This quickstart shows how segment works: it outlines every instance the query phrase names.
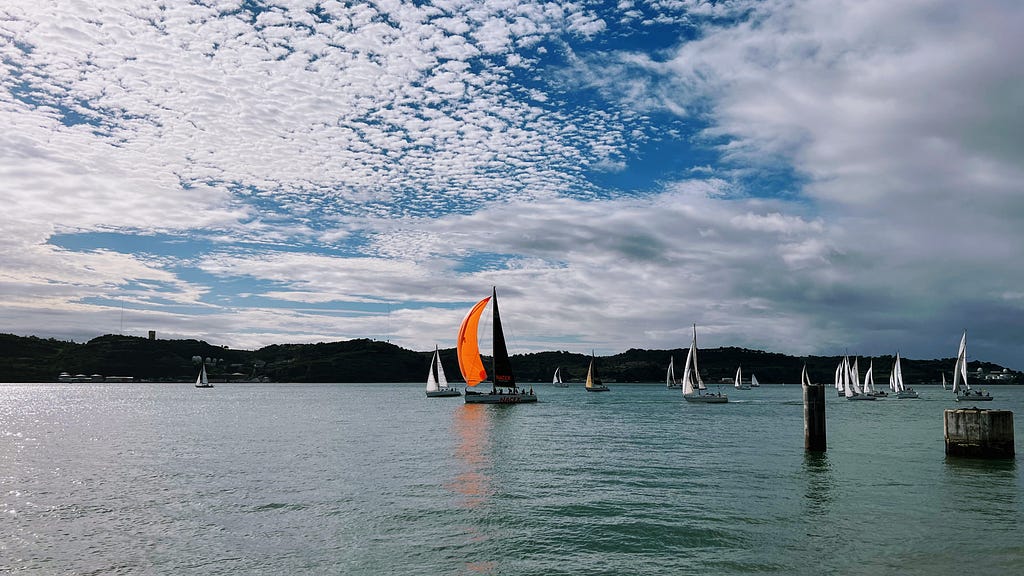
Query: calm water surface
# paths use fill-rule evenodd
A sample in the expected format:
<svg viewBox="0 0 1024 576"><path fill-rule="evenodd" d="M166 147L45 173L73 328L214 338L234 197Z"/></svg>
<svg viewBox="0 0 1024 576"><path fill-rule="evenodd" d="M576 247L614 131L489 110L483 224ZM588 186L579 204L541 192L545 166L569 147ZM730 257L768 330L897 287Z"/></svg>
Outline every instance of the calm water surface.
<svg viewBox="0 0 1024 576"><path fill-rule="evenodd" d="M818 456L804 453L801 389L791 385L730 392L729 405L692 405L661 385L614 385L606 395L537 384L541 403L521 406L466 406L461 398L425 399L421 384L221 384L199 391L190 384L0 384L0 574L420 574L429 575L546 574L921 574L1020 574L1024 568L1024 487L1016 460L991 462L944 457L942 409L959 407L941 387L921 387L922 399L849 402L827 394L828 453ZM995 387L992 406L1024 414L1024 388ZM1024 431L1017 425L1017 454L1024 454Z"/></svg>

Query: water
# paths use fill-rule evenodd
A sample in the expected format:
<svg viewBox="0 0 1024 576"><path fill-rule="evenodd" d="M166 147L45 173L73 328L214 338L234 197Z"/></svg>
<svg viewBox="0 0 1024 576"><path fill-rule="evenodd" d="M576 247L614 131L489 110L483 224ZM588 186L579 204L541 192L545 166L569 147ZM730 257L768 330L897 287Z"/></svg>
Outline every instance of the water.
<svg viewBox="0 0 1024 576"><path fill-rule="evenodd" d="M425 399L421 384L374 385L222 384L200 391L190 384L0 384L0 574L412 574L435 575L541 574L844 574L1017 574L1024 568L1024 491L1016 462L945 459L941 411L958 406L941 387L921 387L922 399L850 402L827 395L828 453L814 456L804 453L801 390L793 385L732 392L730 405L693 405L660 385L613 385L610 394L538 385L540 404L516 406L466 406L460 398ZM996 387L993 407L1024 413L1024 388ZM1024 454L1019 430L1016 453Z"/></svg>

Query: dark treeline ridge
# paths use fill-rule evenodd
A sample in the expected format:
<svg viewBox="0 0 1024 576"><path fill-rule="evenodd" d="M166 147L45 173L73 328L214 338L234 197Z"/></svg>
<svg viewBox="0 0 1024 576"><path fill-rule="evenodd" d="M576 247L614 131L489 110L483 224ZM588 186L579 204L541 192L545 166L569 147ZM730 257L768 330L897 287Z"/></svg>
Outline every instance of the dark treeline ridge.
<svg viewBox="0 0 1024 576"><path fill-rule="evenodd" d="M55 382L60 373L133 377L137 381L191 381L198 371L197 357L207 358L210 377L216 380L295 382L416 382L425 379L432 351L415 352L381 341L362 339L328 343L271 345L254 351L235 350L198 340L171 340L107 334L84 343L0 334L0 382ZM733 376L737 366L743 366L746 379L754 372L761 383L798 383L802 365L806 362L812 381L831 385L839 356L797 357L743 348L727 347L700 350L700 367L703 380L713 384ZM663 382L670 357L674 356L677 376L681 376L687 349L655 350L630 349L622 353L595 359L599 376L606 382ZM556 367L561 366L564 379L579 382L585 377L590 355L561 351L512 355L513 367L520 382L549 382ZM915 360L902 358L904 380L908 385L939 382L943 371L950 380L954 358ZM861 375L873 360L876 387L886 387L893 356L859 357ZM450 382L461 382L454 348L441 350L442 361ZM985 373L1003 372L1003 367L988 362L972 361L968 365L973 380L979 368ZM1024 384L1024 375L1013 371L1010 379L985 383Z"/></svg>

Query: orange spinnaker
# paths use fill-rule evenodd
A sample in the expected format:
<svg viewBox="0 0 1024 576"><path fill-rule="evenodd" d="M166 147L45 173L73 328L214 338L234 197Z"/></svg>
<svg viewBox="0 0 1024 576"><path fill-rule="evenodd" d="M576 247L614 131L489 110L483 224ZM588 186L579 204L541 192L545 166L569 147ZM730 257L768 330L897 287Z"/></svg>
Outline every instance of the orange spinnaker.
<svg viewBox="0 0 1024 576"><path fill-rule="evenodd" d="M487 374L480 356L478 344L477 331L479 320L491 297L486 297L477 303L466 316L460 327L457 343L457 353L460 370L467 385L472 387L487 379Z"/></svg>

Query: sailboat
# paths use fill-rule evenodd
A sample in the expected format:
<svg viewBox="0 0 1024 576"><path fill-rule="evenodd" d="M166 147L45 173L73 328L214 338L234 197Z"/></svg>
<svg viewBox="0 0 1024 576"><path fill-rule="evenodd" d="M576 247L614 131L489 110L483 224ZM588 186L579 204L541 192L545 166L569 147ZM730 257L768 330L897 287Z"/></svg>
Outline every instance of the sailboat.
<svg viewBox="0 0 1024 576"><path fill-rule="evenodd" d="M734 379L734 387L738 390L750 390L750 385L742 381L742 369L740 365L737 369Z"/></svg>
<svg viewBox="0 0 1024 576"><path fill-rule="evenodd" d="M815 386L811 383L806 367L806 362L803 366L801 376L801 385L804 387L811 386Z"/></svg>
<svg viewBox="0 0 1024 576"><path fill-rule="evenodd" d="M536 402L537 398L532 389L527 391L518 387L513 374L502 329L496 295L496 289L492 288L492 296L480 300L470 311L461 324L457 341L457 352L460 371L467 385L465 396L465 403L500 404L512 404ZM480 318L489 303L491 304L492 316L492 379L490 392L480 392L470 389L485 381L488 376L479 352L477 331Z"/></svg>
<svg viewBox="0 0 1024 576"><path fill-rule="evenodd" d="M449 387L447 381L440 358L437 346L435 346L435 352L432 358L428 372L425 392L427 397L452 397L461 395L460 391L454 387Z"/></svg>
<svg viewBox="0 0 1024 576"><path fill-rule="evenodd" d="M869 395L881 398L888 396L888 393L883 390L876 390L874 386L873 371L873 359L869 364L869 368L865 375L863 386L863 392Z"/></svg>
<svg viewBox="0 0 1024 576"><path fill-rule="evenodd" d="M856 358L853 365L850 364L848 357L844 357L843 361L841 365L842 371L842 377L844 394L847 400L876 400L876 397L863 393L860 388L856 366Z"/></svg>
<svg viewBox="0 0 1024 576"><path fill-rule="evenodd" d="M681 383L683 396L686 401L700 403L728 403L728 397L718 392L714 393L706 392L706 388L700 376L697 364L697 350L695 324L694 327L694 335L688 352Z"/></svg>
<svg viewBox="0 0 1024 576"><path fill-rule="evenodd" d="M897 399L910 398L919 398L918 393L912 388L907 388L903 381L901 365L899 353L897 352L895 359L893 368L890 377L890 388L895 391Z"/></svg>
<svg viewBox="0 0 1024 576"><path fill-rule="evenodd" d="M968 383L967 378L966 329L962 337L954 370L954 374L952 388L954 392L956 401L991 401L992 399L988 392L973 390Z"/></svg>
<svg viewBox="0 0 1024 576"><path fill-rule="evenodd" d="M752 388L761 386L760 385L755 374L752 373L751 378L750 387Z"/></svg>
<svg viewBox="0 0 1024 576"><path fill-rule="evenodd" d="M200 388L212 388L213 386L209 381L207 373L205 366L205 362L203 362L200 372L195 383L195 387Z"/></svg>
<svg viewBox="0 0 1024 576"><path fill-rule="evenodd" d="M592 351L592 358L589 365L586 378L585 389L589 392L600 392L609 391L609 388L602 383L600 379L596 377L594 366L595 359Z"/></svg>
<svg viewBox="0 0 1024 576"><path fill-rule="evenodd" d="M674 370L674 356L670 356L670 361L667 369L666 378L666 387L671 389L676 388L681 388L681 382L676 378Z"/></svg>
<svg viewBox="0 0 1024 576"><path fill-rule="evenodd" d="M948 390L948 384L944 373L945 372L941 373L942 381L942 386L944 390Z"/></svg>
<svg viewBox="0 0 1024 576"><path fill-rule="evenodd" d="M553 375L552 384L559 387L568 387L568 384L564 382L560 371L561 369L560 367L556 367L556 369Z"/></svg>

